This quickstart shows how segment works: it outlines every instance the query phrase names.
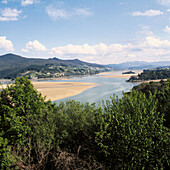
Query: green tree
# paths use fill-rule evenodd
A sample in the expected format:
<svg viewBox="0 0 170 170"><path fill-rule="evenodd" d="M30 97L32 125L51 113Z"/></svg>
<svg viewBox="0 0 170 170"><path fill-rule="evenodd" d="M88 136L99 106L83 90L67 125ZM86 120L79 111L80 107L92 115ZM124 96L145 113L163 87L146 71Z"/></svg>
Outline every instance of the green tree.
<svg viewBox="0 0 170 170"><path fill-rule="evenodd" d="M44 119L47 119L47 115L46 113L50 114L50 110L49 108L53 105L49 102L45 102L43 97L34 89L30 81L26 78L17 78L14 84L8 85L8 87L0 92L0 132L1 136L0 138L0 142L1 152L0 150L1 158L1 167L5 166L9 166L13 164L17 164L18 159L20 158L18 154L19 152L18 148L24 148L27 150L24 152L32 152L31 148L36 139L39 138L38 140L42 142L40 136L41 133L47 137L49 137L49 126L45 127L45 124L43 124ZM27 154L28 157L25 157L25 163L28 164L27 158L30 159ZM41 124L38 129L36 125ZM42 133L43 129L45 132Z"/></svg>
<svg viewBox="0 0 170 170"><path fill-rule="evenodd" d="M96 133L96 141L101 150L101 154L105 157L105 162L110 168L117 169L159 169L163 168L168 167L169 163L169 140L170 135L169 130L163 126L164 114L157 112L157 104L156 95L150 94L149 98L146 98L144 94L140 92L132 91L130 95L124 94L122 99L120 99L113 97L111 102L107 101L106 106L104 106L104 112L103 117L101 122L99 122L100 127L100 131Z"/></svg>

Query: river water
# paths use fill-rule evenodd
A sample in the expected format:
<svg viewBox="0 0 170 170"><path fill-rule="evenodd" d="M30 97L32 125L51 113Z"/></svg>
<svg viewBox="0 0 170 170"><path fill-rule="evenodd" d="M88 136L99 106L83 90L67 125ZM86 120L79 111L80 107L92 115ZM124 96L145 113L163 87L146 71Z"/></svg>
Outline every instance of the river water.
<svg viewBox="0 0 170 170"><path fill-rule="evenodd" d="M124 78L115 78L105 77L101 77L97 75L92 75L94 76L90 76L79 78L75 78L68 80L57 80L55 81L62 82L68 82L66 81L73 82L86 82L99 84L97 86L86 90L79 94L78 95L62 99L55 101L56 102L64 101L68 100L73 99L77 101L85 102L89 102L90 104L94 103L94 102L98 104L102 104L102 100L110 100L110 97L114 94L118 95L119 98L123 97L122 96L122 91L127 92L128 92L137 84L131 83L127 83Z"/></svg>
<svg viewBox="0 0 170 170"><path fill-rule="evenodd" d="M98 84L98 85L92 88L90 88L77 95L54 101L54 102L58 102L57 103L61 101L72 100L72 99L78 101L84 102L88 102L91 104L95 102L97 104L101 105L102 103L102 101L111 100L110 97L114 96L112 95L114 94L118 96L120 99L122 96L122 91L127 92L129 92L133 87L137 85L138 84L128 82L128 84L125 80L127 79L122 78L118 78L102 77L99 75L95 75L91 76L79 77L74 77L68 80L47 80L50 82L86 82ZM120 74L120 72L114 72L114 74ZM8 82L3 83L6 84L10 82Z"/></svg>

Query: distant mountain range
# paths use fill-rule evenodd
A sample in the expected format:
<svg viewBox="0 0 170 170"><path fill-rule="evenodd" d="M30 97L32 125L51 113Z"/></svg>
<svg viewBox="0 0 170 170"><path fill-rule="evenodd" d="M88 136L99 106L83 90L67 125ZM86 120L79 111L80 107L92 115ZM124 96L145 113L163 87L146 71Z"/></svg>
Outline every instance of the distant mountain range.
<svg viewBox="0 0 170 170"><path fill-rule="evenodd" d="M128 69L132 70L139 69L150 69L160 67L167 67L165 66L169 67L170 65L170 61L166 61L152 62L139 61L136 61L132 62L128 62L117 64L113 64L105 65L111 68L114 68L116 70L124 70Z"/></svg>

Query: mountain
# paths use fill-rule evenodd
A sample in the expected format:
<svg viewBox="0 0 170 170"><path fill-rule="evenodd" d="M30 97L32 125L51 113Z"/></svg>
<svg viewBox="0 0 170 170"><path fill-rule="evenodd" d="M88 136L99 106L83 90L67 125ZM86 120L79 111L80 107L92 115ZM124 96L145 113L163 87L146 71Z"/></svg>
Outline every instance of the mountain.
<svg viewBox="0 0 170 170"><path fill-rule="evenodd" d="M78 59L68 60L62 60L54 57L54 58L48 60L52 60L56 61L61 64L66 64L74 66L81 66L86 67L84 66L93 67L105 68L106 66L98 64L93 63L89 63L82 61Z"/></svg>
<svg viewBox="0 0 170 170"><path fill-rule="evenodd" d="M88 63L77 59L69 60L62 60L55 57L53 58L47 59L43 59L27 58L17 55L10 53L0 56L0 78L12 78L12 79L22 75L25 75L26 72L28 72L30 77L36 74L36 77L44 77L44 78L48 77L47 74L52 77L55 75L59 76L60 75L65 75L69 76L70 75L74 75L79 74L77 75L88 74L93 74L97 73L97 70L101 71L101 70L105 71L106 68L107 70L107 66L97 64L93 63Z"/></svg>
<svg viewBox="0 0 170 170"><path fill-rule="evenodd" d="M103 68L107 66L97 64L84 62L80 60L76 59L70 60L62 60L57 58L43 59L27 58L17 55L10 53L8 54L7 54L0 56L0 70L4 69L5 68L10 68L19 67L17 66L23 67L31 65L37 65L54 64L59 65L64 64L68 66L70 65L75 66L83 66L96 67Z"/></svg>
<svg viewBox="0 0 170 170"><path fill-rule="evenodd" d="M117 70L133 69L148 69L160 67L165 66L170 66L170 61L166 61L152 62L139 61L136 61L132 62L126 62L118 64L113 64L105 65L111 68L113 68Z"/></svg>

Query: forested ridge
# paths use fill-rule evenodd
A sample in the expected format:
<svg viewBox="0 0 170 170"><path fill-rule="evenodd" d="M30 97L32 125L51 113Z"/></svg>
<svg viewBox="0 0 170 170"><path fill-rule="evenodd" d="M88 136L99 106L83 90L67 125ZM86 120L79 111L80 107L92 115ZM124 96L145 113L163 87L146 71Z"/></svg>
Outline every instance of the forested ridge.
<svg viewBox="0 0 170 170"><path fill-rule="evenodd" d="M18 55L12 54L8 54L0 56L0 79L14 79L17 77L21 77L26 76L30 78L30 79L47 78L56 78L65 76L82 75L87 75L96 74L103 71L107 71L111 70L111 69L103 65L92 63L83 62L83 61L77 59L69 60L63 60L56 58L46 59L26 58Z"/></svg>
<svg viewBox="0 0 170 170"><path fill-rule="evenodd" d="M158 88L153 91L145 93L141 92L142 90L133 89L128 95L124 93L121 99L114 95L111 97L111 101L107 101L101 106L96 106L95 103L91 105L87 103L82 103L74 101L70 101L57 103L46 102L42 96L34 88L28 78L16 78L14 85L9 86L0 92L0 163L1 169L149 169L169 169L170 161L170 130L167 121L166 113L170 108L170 81L162 82L162 88Z"/></svg>

